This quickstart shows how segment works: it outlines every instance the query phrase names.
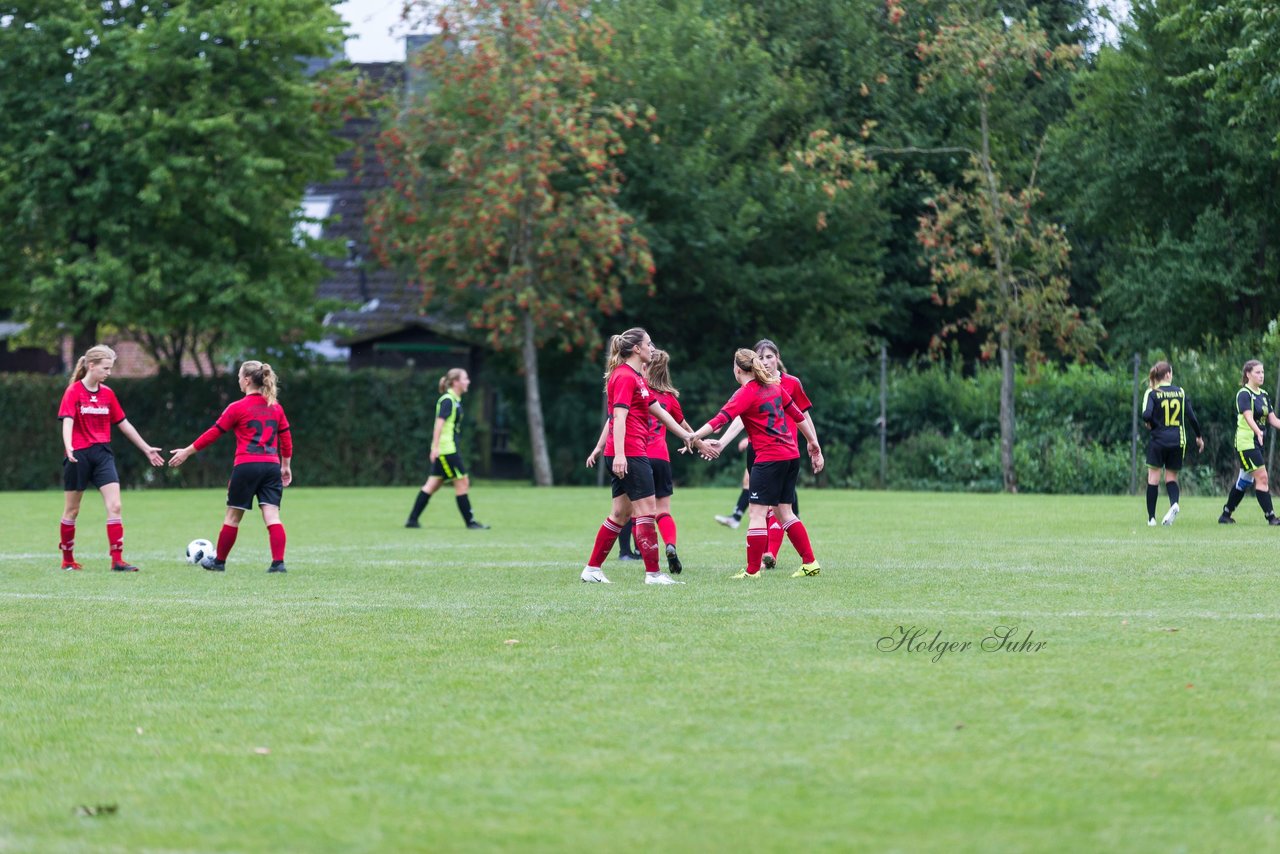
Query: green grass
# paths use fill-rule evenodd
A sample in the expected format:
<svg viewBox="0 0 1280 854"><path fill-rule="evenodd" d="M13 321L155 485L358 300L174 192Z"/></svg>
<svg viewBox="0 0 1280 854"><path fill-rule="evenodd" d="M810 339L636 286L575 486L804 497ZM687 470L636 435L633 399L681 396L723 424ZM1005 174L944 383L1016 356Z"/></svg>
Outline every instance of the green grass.
<svg viewBox="0 0 1280 854"><path fill-rule="evenodd" d="M472 492L478 515L493 531L463 531L449 492L437 497L418 532L401 528L413 489L290 489L285 505L290 573L270 577L264 527L250 517L223 576L183 564L188 539L217 536L223 496L215 491L125 493L126 556L144 569L128 577L107 572L101 503L87 496L77 541L83 574L57 570L58 493L0 494L0 851L872 850L876 851L1276 850L1280 731L1275 654L1280 618L1274 536L1251 503L1231 528L1216 525L1217 503L1189 498L1175 527L1147 529L1141 499L804 492L803 513L824 568L818 579L788 579L798 560L785 545L781 571L749 584L727 578L743 561L743 536L710 520L733 501L735 490L683 490L675 497L686 586L644 587L637 565L606 564L613 586L580 584L577 577L608 503L604 491L480 485ZM903 625L975 644L1004 624L1047 644L1037 652L884 652L876 644Z"/></svg>

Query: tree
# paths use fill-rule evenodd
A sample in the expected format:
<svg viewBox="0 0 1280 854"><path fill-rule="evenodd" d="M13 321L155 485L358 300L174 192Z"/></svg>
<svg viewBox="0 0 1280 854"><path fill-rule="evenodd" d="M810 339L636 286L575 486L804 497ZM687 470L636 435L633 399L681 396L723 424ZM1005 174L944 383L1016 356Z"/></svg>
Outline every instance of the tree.
<svg viewBox="0 0 1280 854"><path fill-rule="evenodd" d="M1238 119L1234 98L1214 96L1215 78L1203 71L1231 54L1244 37L1239 27L1215 26L1191 34L1183 31L1185 19L1217 18L1216 5L1200 0L1135 3L1115 48L1105 47L1073 84L1073 111L1051 132L1046 148L1044 182L1076 244L1089 247L1089 264L1075 266L1077 279L1096 278L1099 306L1113 352L1124 356L1177 343L1189 347L1229 329L1260 331L1280 310L1280 291L1273 287L1280 270L1275 234L1280 211L1280 174L1274 160L1261 154L1271 148L1275 123Z"/></svg>
<svg viewBox="0 0 1280 854"><path fill-rule="evenodd" d="M619 311L623 284L633 283L647 289L654 271L648 245L616 200L623 178L614 161L626 150L618 129L645 126L652 117L633 104L606 104L596 95L601 73L584 55L602 52L613 31L583 0L476 0L445 5L436 20L440 33L415 59L428 82L424 92L392 118L379 143L392 188L372 205L370 216L375 251L384 262L399 265L424 292L424 302L463 311L495 349L520 348L536 484L552 484L542 409L538 349L551 341L568 350L598 347L597 315Z"/></svg>
<svg viewBox="0 0 1280 854"><path fill-rule="evenodd" d="M660 346L671 351L682 382L696 387L698 374L714 376L719 387L731 352L766 335L777 337L792 358L810 370L820 357L847 370L849 356L866 349L889 303L880 266L887 223L876 182L868 175L835 201L805 176L785 171L789 153L823 117L819 86L790 71L793 54L767 28L768 21L740 3L693 0L622 0L597 7L618 31L603 59L615 75L602 84L618 98L631 96L657 109L651 132L661 137L661 145L631 145L619 164L627 178L619 202L635 216L653 248L655 300L625 299L623 315L648 329ZM829 228L817 228L817 214L827 214Z"/></svg>
<svg viewBox="0 0 1280 854"><path fill-rule="evenodd" d="M342 22L326 0L289 0L247 7L236 0L144 4L122 0L9 0L0 3L0 209L0 226L9 250L0 254L0 279L30 283L16 315L30 324L29 337L45 342L71 332L80 351L106 330L134 336L168 369L179 370L184 354L226 346L285 346L305 340L320 329L313 288L322 272L313 243L298 233L305 185L327 177L343 144L334 134L351 91L337 71L306 78L304 56L332 56L342 45Z"/></svg>
<svg viewBox="0 0 1280 854"><path fill-rule="evenodd" d="M1020 353L1034 366L1049 348L1079 357L1096 343L1102 328L1070 303L1068 269L1070 245L1063 230L1054 223L1038 222L1033 208L1042 195L1036 184L1038 155L1018 190L1008 189L1013 182L993 155L1001 131L1017 133L1017 128L996 124L993 112L1006 98L1017 98L1029 78L1040 78L1042 65L1071 61L1079 52L1074 46L1050 49L1033 12L1026 23L1006 20L993 14L977 17L959 5L946 8L935 33L920 43L919 52L928 63L919 83L923 89L938 85L967 98L977 116L977 149L971 152L963 184L940 188L920 220L919 237L941 302L969 307L962 318L945 324L937 340L960 331L984 335L983 357L999 354L1001 367L1000 404L1000 454L1005 489L1017 491L1013 452L1015 437L1014 367Z"/></svg>
<svg viewBox="0 0 1280 854"><path fill-rule="evenodd" d="M1200 68L1188 73L1186 80L1210 84L1206 96L1227 103L1232 111L1230 123L1261 128L1272 134L1272 156L1280 159L1280 136L1275 119L1280 112L1280 87L1275 69L1275 59L1280 50L1280 10L1271 0L1227 0L1227 2L1186 2L1175 4L1167 20L1167 29L1184 39L1192 41L1213 51Z"/></svg>

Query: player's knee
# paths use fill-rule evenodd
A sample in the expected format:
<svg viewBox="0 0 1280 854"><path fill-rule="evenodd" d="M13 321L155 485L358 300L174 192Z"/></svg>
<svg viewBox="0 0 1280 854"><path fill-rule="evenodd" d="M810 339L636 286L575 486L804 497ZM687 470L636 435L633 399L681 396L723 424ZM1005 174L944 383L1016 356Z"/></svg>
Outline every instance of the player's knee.
<svg viewBox="0 0 1280 854"><path fill-rule="evenodd" d="M1253 473L1243 472L1239 475L1236 485L1236 488L1241 491L1244 491L1253 485L1255 479Z"/></svg>

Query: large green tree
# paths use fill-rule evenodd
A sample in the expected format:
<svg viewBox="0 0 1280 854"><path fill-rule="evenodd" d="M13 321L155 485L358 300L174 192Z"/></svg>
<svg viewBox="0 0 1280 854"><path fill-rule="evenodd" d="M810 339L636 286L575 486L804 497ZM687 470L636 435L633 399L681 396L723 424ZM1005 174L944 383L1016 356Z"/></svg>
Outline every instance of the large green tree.
<svg viewBox="0 0 1280 854"><path fill-rule="evenodd" d="M370 209L375 248L385 262L397 264L423 291L426 304L463 312L494 348L519 350L536 484L551 485L552 474L544 427L538 350L551 342L570 350L599 345L597 317L621 308L621 289L626 282L646 287L654 269L647 244L616 200L623 180L615 161L626 150L619 129L649 121L637 107L608 102L596 94L603 72L585 57L603 51L612 31L585 0L472 0L444 5L436 21L441 34L415 59L427 81L386 128L379 145L392 187Z"/></svg>
<svg viewBox="0 0 1280 854"><path fill-rule="evenodd" d="M713 370L720 377L733 347L748 346L765 334L776 338L805 365L820 357L843 361L866 347L887 307L880 267L887 224L875 180L863 180L833 203L817 182L785 170L790 152L803 143L824 110L821 86L790 71L786 51L771 53L768 21L748 5L690 0L619 0L598 7L618 31L605 58L616 74L607 84L616 98L628 93L653 106L658 116L651 129L659 145L631 145L620 164L627 177L620 202L638 218L654 250L656 300L628 299L623 308L629 320L643 324L672 356L682 378L695 369ZM720 355L708 366L702 357Z"/></svg>
<svg viewBox="0 0 1280 854"><path fill-rule="evenodd" d="M1280 170L1270 156L1276 123L1244 118L1234 97L1211 97L1218 81L1204 71L1235 52L1245 32L1217 19L1217 5L1203 0L1135 2L1115 48L1105 47L1073 86L1076 103L1069 117L1051 133L1046 155L1046 183L1076 243L1090 246L1090 265L1079 267L1076 274L1096 277L1099 305L1113 348L1123 353L1175 346L1194 346L1207 337L1261 329L1280 311L1280 255L1276 249L1276 224L1280 219ZM1184 29L1187 20L1217 20L1217 26L1189 33Z"/></svg>
<svg viewBox="0 0 1280 854"><path fill-rule="evenodd" d="M342 22L326 0L283 0L247 5L237 0L171 0L157 4L114 0L3 0L0 4L0 226L7 250L0 254L0 280L26 283L16 314L31 324L31 338L49 343L58 334L73 333L79 350L108 330L138 338L165 367L178 370L184 355L227 347L285 346L305 340L319 329L313 287L322 272L312 244L298 232L305 185L329 176L342 143L335 138L346 88L334 71L307 78L304 58L331 56L342 46Z"/></svg>

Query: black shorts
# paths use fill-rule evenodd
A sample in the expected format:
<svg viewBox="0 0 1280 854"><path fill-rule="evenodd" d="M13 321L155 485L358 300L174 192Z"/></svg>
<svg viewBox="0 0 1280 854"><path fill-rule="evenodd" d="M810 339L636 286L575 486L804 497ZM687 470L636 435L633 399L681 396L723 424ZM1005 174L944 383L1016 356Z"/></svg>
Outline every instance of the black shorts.
<svg viewBox="0 0 1280 854"><path fill-rule="evenodd" d="M1251 472L1265 465L1265 459L1261 448L1255 448L1245 451L1237 451L1237 456L1244 472Z"/></svg>
<svg viewBox="0 0 1280 854"><path fill-rule="evenodd" d="M1184 448L1180 446L1167 447L1158 445L1154 443L1149 443L1146 460L1148 466L1156 469L1163 468L1170 471L1178 471L1182 468L1184 456Z"/></svg>
<svg viewBox="0 0 1280 854"><path fill-rule="evenodd" d="M616 498L624 494L633 501L655 496L654 474L649 457L626 457L628 468L627 475L620 480L615 474L612 478L612 496ZM613 457L603 457L604 464L612 472Z"/></svg>
<svg viewBox="0 0 1280 854"><path fill-rule="evenodd" d="M253 498L257 498L259 507L266 506L280 506L282 498L283 486L280 463L257 462L255 463L244 463L234 466L228 486L227 506L244 510L252 510Z"/></svg>
<svg viewBox="0 0 1280 854"><path fill-rule="evenodd" d="M674 491L674 486L670 460L658 458L648 458L651 466L656 498L670 497Z"/></svg>
<svg viewBox="0 0 1280 854"><path fill-rule="evenodd" d="M747 454L747 467L749 471L754 467L755 461L755 454L753 446L748 445ZM791 504L793 514L799 517L798 500L798 495L793 487Z"/></svg>
<svg viewBox="0 0 1280 854"><path fill-rule="evenodd" d="M464 462L457 452L439 455L432 466L430 477L440 477L446 480L452 480L467 477L467 473Z"/></svg>
<svg viewBox="0 0 1280 854"><path fill-rule="evenodd" d="M91 485L97 488L113 483L120 483L112 450L106 443L98 443L75 451L76 463L64 458L64 490L70 492L83 492Z"/></svg>
<svg viewBox="0 0 1280 854"><path fill-rule="evenodd" d="M749 503L758 505L773 506L781 504L794 504L799 468L799 457L789 460L766 462L756 462L750 471Z"/></svg>

